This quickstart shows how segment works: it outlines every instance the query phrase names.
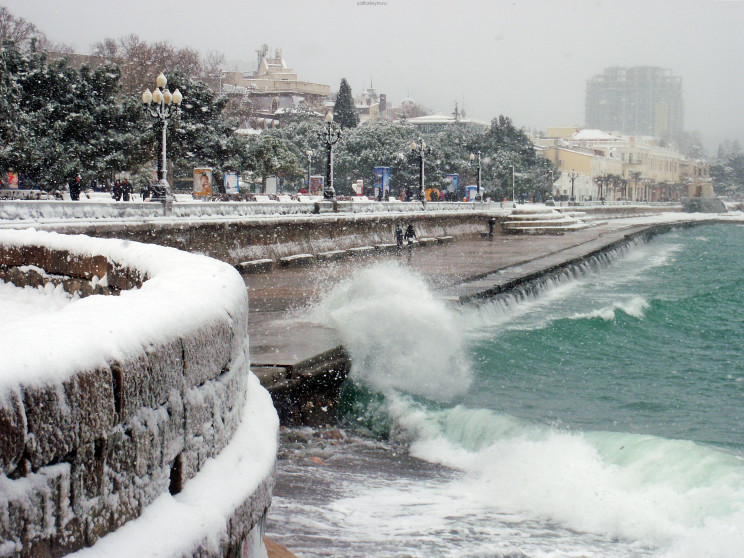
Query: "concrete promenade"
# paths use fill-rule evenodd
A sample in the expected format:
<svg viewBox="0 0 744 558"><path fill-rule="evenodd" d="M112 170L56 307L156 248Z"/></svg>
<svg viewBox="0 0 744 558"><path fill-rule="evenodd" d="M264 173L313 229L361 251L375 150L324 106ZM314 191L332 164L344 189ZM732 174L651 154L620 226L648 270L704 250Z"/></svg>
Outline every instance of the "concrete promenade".
<svg viewBox="0 0 744 558"><path fill-rule="evenodd" d="M727 219L725 217L682 214L677 213L630 219L612 219L592 227L558 236L516 235L499 235L490 240L486 238L415 247L410 258L405 247L401 256L380 254L298 268L278 268L269 272L245 275L251 306L249 325L252 367L275 398L282 420L287 423L320 423L333 421L332 399L348 369L348 362L339 341L333 331L303 319L303 308L320 297L330 286L365 266L384 260L399 261L422 275L442 297L456 304L490 297L536 279L552 270L558 270L609 249L635 235L643 235L655 229ZM330 362L332 380L306 389L302 385L323 376L324 363ZM330 390L330 399L319 395L325 389ZM296 404L305 405L305 409L289 408ZM319 406L328 413L320 413Z"/></svg>

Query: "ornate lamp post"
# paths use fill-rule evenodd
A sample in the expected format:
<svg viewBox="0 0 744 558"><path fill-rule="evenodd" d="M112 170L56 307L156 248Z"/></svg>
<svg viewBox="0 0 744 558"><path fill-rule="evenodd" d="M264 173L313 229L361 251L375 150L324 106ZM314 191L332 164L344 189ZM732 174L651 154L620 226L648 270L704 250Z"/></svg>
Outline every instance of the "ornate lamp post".
<svg viewBox="0 0 744 558"><path fill-rule="evenodd" d="M418 197L424 204L426 200L425 187L425 156L427 147L425 142L422 139L418 145L415 141L411 143L411 149L419 158L420 179Z"/></svg>
<svg viewBox="0 0 744 558"><path fill-rule="evenodd" d="M571 200L569 201L575 201L574 192L574 185L575 181L578 177L578 173L574 170L572 170L568 175L569 180L570 178L571 184Z"/></svg>
<svg viewBox="0 0 744 558"><path fill-rule="evenodd" d="M477 151L477 161L476 165L477 175L477 185L476 200L479 201L482 199L481 194L481 151ZM476 155L471 153L469 157L471 164L475 161Z"/></svg>
<svg viewBox="0 0 744 558"><path fill-rule="evenodd" d="M162 71L156 79L156 89L152 93L148 88L142 95L142 100L145 111L152 117L156 119L159 130L158 139L159 154L157 171L158 175L158 183L152 188L152 201L159 201L163 203L166 214L170 213L173 200L173 194L170 186L167 181L166 133L167 122L171 116L177 113L183 98L178 88L172 94L167 88L167 81Z"/></svg>
<svg viewBox="0 0 744 558"><path fill-rule="evenodd" d="M308 149L306 152L306 154L308 161L307 188L309 194L310 191L311 173L312 167L312 163L313 151Z"/></svg>
<svg viewBox="0 0 744 558"><path fill-rule="evenodd" d="M318 138L325 143L327 154L326 181L323 193L324 200L335 200L335 190L333 184L333 147L340 139L342 135L342 130L335 130L333 127L333 113L329 111L326 115L325 120L325 129L318 133Z"/></svg>

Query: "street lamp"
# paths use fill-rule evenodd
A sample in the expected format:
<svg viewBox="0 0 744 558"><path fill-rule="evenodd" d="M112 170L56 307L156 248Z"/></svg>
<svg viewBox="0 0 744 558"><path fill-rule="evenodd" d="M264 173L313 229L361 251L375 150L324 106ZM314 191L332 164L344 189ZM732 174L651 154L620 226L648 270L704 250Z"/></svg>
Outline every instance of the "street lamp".
<svg viewBox="0 0 744 558"><path fill-rule="evenodd" d="M308 173L307 186L308 194L310 191L311 173L312 167L312 163L313 151L308 149L306 152L306 154L308 161Z"/></svg>
<svg viewBox="0 0 744 558"><path fill-rule="evenodd" d="M513 207L516 208L515 184L515 166L511 164L512 178L512 189Z"/></svg>
<svg viewBox="0 0 744 558"><path fill-rule="evenodd" d="M425 155L427 147L425 141L421 140L419 145L414 140L411 144L411 149L419 158L420 179L418 196L421 201L425 203L426 199L425 188Z"/></svg>
<svg viewBox="0 0 744 558"><path fill-rule="evenodd" d="M571 182L572 187L571 188L571 201L575 201L574 194L574 185L575 181L578 177L578 173L576 173L574 169L568 175L569 178Z"/></svg>
<svg viewBox="0 0 744 558"><path fill-rule="evenodd" d="M318 133L318 138L325 143L327 154L326 181L323 193L324 200L335 200L335 190L333 186L333 147L340 139L342 135L342 130L333 128L333 114L330 110L326 115L325 120L325 129Z"/></svg>
<svg viewBox="0 0 744 558"><path fill-rule="evenodd" d="M477 172L477 187L476 200L479 201L481 200L481 151L477 151L477 162L476 166ZM474 162L476 155L471 153L469 158L472 165L473 161Z"/></svg>
<svg viewBox="0 0 744 558"><path fill-rule="evenodd" d="M148 114L157 120L158 134L158 144L159 154L157 170L158 182L152 189L152 201L159 201L163 203L165 213L169 214L172 208L173 194L167 179L166 135L167 123L170 117L178 112L183 96L177 88L172 94L167 88L167 80L162 71L156 79L156 88L152 93L148 88L142 95L143 107Z"/></svg>

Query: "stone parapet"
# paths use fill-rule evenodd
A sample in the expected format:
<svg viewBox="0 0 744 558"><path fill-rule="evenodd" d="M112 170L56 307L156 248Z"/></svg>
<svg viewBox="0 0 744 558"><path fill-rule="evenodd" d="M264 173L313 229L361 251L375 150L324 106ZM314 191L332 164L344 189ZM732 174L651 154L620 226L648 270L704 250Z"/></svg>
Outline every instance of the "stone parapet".
<svg viewBox="0 0 744 558"><path fill-rule="evenodd" d="M64 319L45 330L46 323L35 324L40 341L5 335L0 345L0 534L0 556L60 556L90 546L144 513L153 502L179 494L199 472L228 446L241 425L247 402L249 371L246 288L238 273L224 263L162 247L30 231L0 231L0 278L22 287L54 282L77 296L64 310L70 326L64 328ZM200 556L220 556L237 550L266 514L273 484L274 447L253 486L223 510L224 524L215 533L192 533ZM276 412L268 405L266 428L276 433ZM173 556L190 554L175 550Z"/></svg>

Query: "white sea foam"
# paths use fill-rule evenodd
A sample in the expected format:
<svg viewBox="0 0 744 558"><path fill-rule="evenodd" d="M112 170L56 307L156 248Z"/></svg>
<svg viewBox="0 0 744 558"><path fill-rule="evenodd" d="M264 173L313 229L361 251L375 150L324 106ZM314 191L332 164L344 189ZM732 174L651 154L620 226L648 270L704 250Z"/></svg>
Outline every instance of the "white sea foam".
<svg viewBox="0 0 744 558"><path fill-rule="evenodd" d="M630 283L636 283L647 271L669 264L677 252L683 248L681 244L653 244L649 245L635 245L616 254L617 260L608 256L607 265L598 266L584 263L547 279L541 284L526 291L517 291L506 294L476 308L466 307L461 309L463 323L467 325L465 332L471 338L489 338L507 329L527 330L545 328L554 320L571 319L599 318L609 321L616 320L618 310L636 319L642 319L650 305L642 293L631 296L616 293ZM593 302L596 307L586 309Z"/></svg>
<svg viewBox="0 0 744 558"><path fill-rule="evenodd" d="M400 265L392 263L383 263L366 269L338 285L313 310L310 318L335 328L352 357L352 377L382 392L394 389L445 401L468 391L470 383L470 368L465 354L461 327L456 312L435 297L422 278Z"/></svg>
<svg viewBox="0 0 744 558"><path fill-rule="evenodd" d="M585 319L600 318L606 321L612 321L616 319L616 311L621 311L629 316L639 319L643 319L645 312L650 306L648 302L641 296L633 296L623 301L615 302L609 306L606 306L590 312L573 314L570 319Z"/></svg>
<svg viewBox="0 0 744 558"><path fill-rule="evenodd" d="M467 473L465 477L450 484L448 488L451 499L463 507L478 507L503 512L516 512L531 518L557 522L569 529L620 538L656 548L659 556L696 556L735 557L744 545L744 465L734 456L689 442L662 439L657 437L603 432L577 433L535 425L489 411L459 407L438 411L427 409L403 397L396 397L389 406L400 430L408 432L411 440L411 453L420 458L459 469Z"/></svg>

